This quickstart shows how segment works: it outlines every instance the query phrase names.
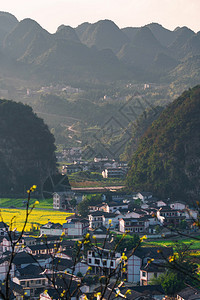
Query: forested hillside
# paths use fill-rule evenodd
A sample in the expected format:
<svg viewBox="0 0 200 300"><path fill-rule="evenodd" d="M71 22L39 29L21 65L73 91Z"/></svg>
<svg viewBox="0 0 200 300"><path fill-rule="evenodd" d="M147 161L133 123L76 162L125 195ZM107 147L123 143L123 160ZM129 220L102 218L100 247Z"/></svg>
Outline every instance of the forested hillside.
<svg viewBox="0 0 200 300"><path fill-rule="evenodd" d="M130 190L148 190L158 194L164 197L173 197L177 199L183 199L187 201L192 200L196 201L198 199L200 190L200 131L200 86L197 86L192 89L186 91L163 111L158 119L148 128L139 145L137 150L133 156L130 165L131 168L126 182Z"/></svg>
<svg viewBox="0 0 200 300"><path fill-rule="evenodd" d="M38 186L38 191L39 193L44 182L50 174L54 173L56 169L55 148L53 135L50 133L48 127L44 124L43 120L37 117L29 106L5 100L0 100L0 182L0 193L2 194L7 193L7 195L12 194L22 194L34 184Z"/></svg>

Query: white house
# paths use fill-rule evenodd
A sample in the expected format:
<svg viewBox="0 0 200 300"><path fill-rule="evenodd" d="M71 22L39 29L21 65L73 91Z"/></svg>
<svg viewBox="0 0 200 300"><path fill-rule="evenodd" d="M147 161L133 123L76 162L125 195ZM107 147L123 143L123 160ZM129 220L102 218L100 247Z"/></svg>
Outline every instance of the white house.
<svg viewBox="0 0 200 300"><path fill-rule="evenodd" d="M119 219L124 216L120 215L122 214L118 215L120 214L106 213L102 215L102 223L104 227L109 228L111 227L114 228L119 225Z"/></svg>
<svg viewBox="0 0 200 300"><path fill-rule="evenodd" d="M59 236L61 236L63 231L62 225L58 223L49 222L46 224L41 226L40 229L40 235Z"/></svg>
<svg viewBox="0 0 200 300"><path fill-rule="evenodd" d="M124 202L112 202L106 205L106 211L109 213L114 213L116 211L120 209L128 209L128 203Z"/></svg>
<svg viewBox="0 0 200 300"><path fill-rule="evenodd" d="M184 210L186 208L186 204L179 202L174 202L169 205L171 208L171 209L180 210Z"/></svg>
<svg viewBox="0 0 200 300"><path fill-rule="evenodd" d="M151 192L141 192L137 193L134 197L134 199L139 199L144 203L148 203L148 200L152 198L152 196L153 196Z"/></svg>
<svg viewBox="0 0 200 300"><path fill-rule="evenodd" d="M142 218L121 218L119 221L119 231L123 233L126 233L124 232L129 231L131 233L144 233L146 228L149 226L144 223L148 222Z"/></svg>
<svg viewBox="0 0 200 300"><path fill-rule="evenodd" d="M169 256L173 254L173 249L170 247L142 247L138 249L136 249L132 254L132 250L128 253L127 254L128 259L127 266L127 282L140 283L140 280L145 280L147 279L146 274L144 277L142 273L140 278L140 270L141 270L148 264L148 260L153 259L154 259L154 264L158 264L160 263L163 265L166 261L165 259L169 257ZM158 273L158 269L156 272Z"/></svg>
<svg viewBox="0 0 200 300"><path fill-rule="evenodd" d="M60 210L66 210L69 206L70 199L71 200L72 200L74 196L74 191L73 193L70 189L69 191L61 192L57 192L53 193L53 209Z"/></svg>
<svg viewBox="0 0 200 300"><path fill-rule="evenodd" d="M89 228L89 222L87 219L76 217L70 219L65 223L63 225L63 230L66 236L71 237L79 237L83 236L88 232Z"/></svg>
<svg viewBox="0 0 200 300"><path fill-rule="evenodd" d="M92 267L92 271L93 273L101 275L102 273L103 268L108 270L106 271L109 273L115 269L117 270L117 266L118 266L121 260L121 254L117 252L113 253L111 250L99 248L98 252L95 248L95 250L90 249L87 253L87 264Z"/></svg>
<svg viewBox="0 0 200 300"><path fill-rule="evenodd" d="M7 235L8 229L9 231L9 226L5 223L1 221L0 224L0 236L4 236Z"/></svg>
<svg viewBox="0 0 200 300"><path fill-rule="evenodd" d="M10 257L4 257L6 258L1 258L0 261L0 281L4 281L7 275L9 268L10 261ZM15 270L15 265L12 263L10 272L9 273L11 278L15 277L14 276Z"/></svg>
<svg viewBox="0 0 200 300"><path fill-rule="evenodd" d="M140 270L140 284L141 286L145 285L149 285L150 281L154 278L158 278L157 277L165 272L165 269L160 267L159 268L159 264L151 263L147 263L146 265L141 267Z"/></svg>

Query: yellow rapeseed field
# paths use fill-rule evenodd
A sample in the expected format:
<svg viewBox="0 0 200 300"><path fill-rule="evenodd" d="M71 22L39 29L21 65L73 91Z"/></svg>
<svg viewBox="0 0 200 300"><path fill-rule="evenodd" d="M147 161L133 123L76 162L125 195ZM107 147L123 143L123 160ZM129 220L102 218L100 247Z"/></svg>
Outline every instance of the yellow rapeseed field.
<svg viewBox="0 0 200 300"><path fill-rule="evenodd" d="M33 209L31 213L28 218L28 222L25 230L28 231L32 226L37 227L47 223L49 221L62 224L66 222L66 218L71 214L69 213L59 211L47 210ZM2 220L9 225L11 221L13 218L13 222L12 229L16 228L18 232L19 230L20 232L23 227L23 226L26 214L26 210L24 209L7 209L2 208L1 211L1 222Z"/></svg>

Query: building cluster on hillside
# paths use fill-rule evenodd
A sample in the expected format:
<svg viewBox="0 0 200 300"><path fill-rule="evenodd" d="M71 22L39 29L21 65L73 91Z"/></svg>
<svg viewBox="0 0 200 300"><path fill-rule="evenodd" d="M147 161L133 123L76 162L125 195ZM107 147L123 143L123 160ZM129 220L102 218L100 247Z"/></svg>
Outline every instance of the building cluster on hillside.
<svg viewBox="0 0 200 300"><path fill-rule="evenodd" d="M126 162L118 162L113 159L112 160L107 158L96 158L95 157L93 161L82 161L81 158L81 148L71 148L67 150L63 150L67 153L66 156L67 160L68 158L69 163L62 166L62 172L63 176L65 174L69 175L77 172L84 171L95 172L99 172L101 173L103 178L124 178L128 171L128 166Z"/></svg>
<svg viewBox="0 0 200 300"><path fill-rule="evenodd" d="M104 196L102 202L96 205L90 205L88 216L84 218L76 214L69 215L64 224L49 222L40 227L40 237L33 237L24 235L15 246L15 254L11 264L10 273L10 286L12 286L12 299L21 299L26 296L30 299L61 299L60 293L64 290L73 295L70 299L84 299L93 292L89 283L82 284L79 276L86 274L90 268L90 276L102 276L106 274L114 277L119 276L119 281L123 282L122 286L112 286L111 280L103 299L107 299L109 290L112 299L123 299L125 294L127 299L164 299L165 294L161 286L155 286L149 285L152 279L167 271L164 264L169 257L173 255L173 247L141 247L135 250L127 250L127 248L115 248L114 233L123 235L127 231L130 235L136 233L140 236L147 235L148 238L165 236L173 234L176 229L195 231L194 221L198 216L198 212L181 202L177 202L169 200L160 200L156 198L149 192L142 192L129 195L124 193L114 193L108 202ZM18 240L18 232L10 232L7 224L0 222L0 281L4 282L10 265L12 248L12 242ZM81 241L88 233L91 238L99 242L106 241L101 249L95 241L92 248L86 248L81 258L77 259L75 252L77 239ZM182 297L184 294L199 295L199 291L194 292L188 289L177 295L177 299L190 299ZM122 256L127 256L126 270L122 272L121 265ZM61 193L54 193L54 199L57 206ZM131 291L130 297L126 294L127 288ZM95 287L98 295L98 283ZM68 239L61 240L62 235Z"/></svg>

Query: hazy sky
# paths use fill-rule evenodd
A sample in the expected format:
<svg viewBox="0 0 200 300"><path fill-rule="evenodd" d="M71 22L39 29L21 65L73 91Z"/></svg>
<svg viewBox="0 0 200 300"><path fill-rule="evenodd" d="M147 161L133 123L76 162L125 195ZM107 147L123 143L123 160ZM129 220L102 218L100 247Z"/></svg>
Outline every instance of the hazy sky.
<svg viewBox="0 0 200 300"><path fill-rule="evenodd" d="M154 22L159 23L165 27L172 30L178 26L187 26L196 32L200 30L200 0L0 0L0 10L9 12L15 15L20 20L27 18L31 18L37 21L40 25L51 33L55 32L58 26L62 24L69 25L74 27L86 21L92 23L104 19L108 19L112 20L121 28L130 26L133 27L142 26Z"/></svg>

